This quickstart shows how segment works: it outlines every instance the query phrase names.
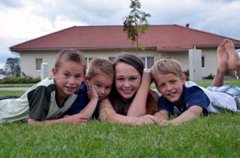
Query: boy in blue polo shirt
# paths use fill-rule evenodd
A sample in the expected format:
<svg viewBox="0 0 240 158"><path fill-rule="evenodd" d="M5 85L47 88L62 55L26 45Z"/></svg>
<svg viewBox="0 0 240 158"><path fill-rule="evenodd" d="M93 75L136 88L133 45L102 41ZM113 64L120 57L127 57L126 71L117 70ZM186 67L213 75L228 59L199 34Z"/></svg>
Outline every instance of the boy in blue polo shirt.
<svg viewBox="0 0 240 158"><path fill-rule="evenodd" d="M98 100L100 101L104 99L110 94L112 87L114 75L114 70L113 65L110 61L105 59L96 58L92 60L91 60L89 68L87 74L85 78L85 81L90 81L98 95ZM78 93L78 97L77 98L73 104L64 114L67 115L72 115L78 113L86 106L89 101L88 95L87 92L88 89L85 83L83 82ZM97 106L93 115L94 118L98 118L98 109L99 107Z"/></svg>
<svg viewBox="0 0 240 158"><path fill-rule="evenodd" d="M231 69L240 70L240 60L238 56L235 51L233 42L231 40L225 39L219 46L217 50L218 63L218 67L216 76L211 87L205 88L199 86L191 81L187 81L180 64L177 60L171 59L161 59L156 63L154 65L151 70L152 75L158 91L163 95L159 98L159 102L158 106L159 110L155 115L159 118L157 123L162 125L171 124L176 125L181 123L187 121L198 118L201 114L216 113L226 110L235 112L239 112L240 108L240 88L233 86L223 86L223 80L224 74L227 70ZM171 120L168 120L170 116L176 112L181 115Z"/></svg>

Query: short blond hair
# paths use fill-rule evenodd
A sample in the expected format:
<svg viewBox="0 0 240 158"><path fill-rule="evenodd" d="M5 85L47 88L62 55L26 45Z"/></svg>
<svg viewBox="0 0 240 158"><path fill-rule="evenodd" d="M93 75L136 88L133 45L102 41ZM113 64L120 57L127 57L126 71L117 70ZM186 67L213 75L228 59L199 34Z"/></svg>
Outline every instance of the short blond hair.
<svg viewBox="0 0 240 158"><path fill-rule="evenodd" d="M181 77L183 74L182 68L180 62L174 59L170 58L163 58L159 60L152 66L151 71L152 76L154 77L154 75L159 73L163 74L167 74L171 73L175 75L176 76Z"/></svg>
<svg viewBox="0 0 240 158"><path fill-rule="evenodd" d="M111 61L104 59L96 58L92 60L91 59L90 65L88 70L87 75L90 79L99 74L101 75L103 73L108 76L112 78L113 80L114 76L114 70L113 65Z"/></svg>
<svg viewBox="0 0 240 158"><path fill-rule="evenodd" d="M61 50L58 54L57 59L55 63L55 68L59 68L61 66L61 62L64 61L69 61L74 62L83 66L84 74L86 73L86 68L87 64L86 63L86 58L85 60L84 56L79 50L75 49L63 49L65 50Z"/></svg>

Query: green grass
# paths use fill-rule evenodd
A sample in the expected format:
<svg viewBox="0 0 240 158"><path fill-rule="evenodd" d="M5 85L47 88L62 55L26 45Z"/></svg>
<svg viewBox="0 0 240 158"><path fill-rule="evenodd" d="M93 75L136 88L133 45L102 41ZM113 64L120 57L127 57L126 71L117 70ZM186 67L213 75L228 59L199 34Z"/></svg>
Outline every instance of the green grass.
<svg viewBox="0 0 240 158"><path fill-rule="evenodd" d="M5 124L0 124L0 157L85 157L94 157L118 158L127 157L131 158L146 157L166 158L173 157L181 158L192 157L212 157L216 158L235 157L239 157L240 153L240 114L236 113L224 113L216 115L210 115L206 117L203 116L199 119L187 122L177 126L163 126L155 125L133 126L129 126L114 124L104 123L94 120L84 125L62 125L40 126L31 127L26 124L15 123ZM240 83L230 81L231 84L237 85ZM201 83L207 85L210 81Z"/></svg>
<svg viewBox="0 0 240 158"><path fill-rule="evenodd" d="M135 127L114 124L102 123L95 121L91 121L85 125L61 125L43 126L31 127L25 124L6 124L0 125L0 156L3 157L111 157L120 157L118 158L127 157L131 158L136 157L193 157L238 157L240 154L240 139L239 135L240 131L240 115L236 114L225 113L220 115L214 115L207 117L203 117L197 120L185 123L178 126L169 126L147 125Z"/></svg>
<svg viewBox="0 0 240 158"><path fill-rule="evenodd" d="M1 90L0 92L0 96L20 96L25 92L23 91L11 91L5 90Z"/></svg>
<svg viewBox="0 0 240 158"><path fill-rule="evenodd" d="M13 87L30 87L35 84L0 84L0 88Z"/></svg>
<svg viewBox="0 0 240 158"><path fill-rule="evenodd" d="M226 80L228 81L224 81L224 85L234 85L240 87L240 80ZM212 82L212 80L203 80L196 83L198 83L198 84L204 87L210 86Z"/></svg>

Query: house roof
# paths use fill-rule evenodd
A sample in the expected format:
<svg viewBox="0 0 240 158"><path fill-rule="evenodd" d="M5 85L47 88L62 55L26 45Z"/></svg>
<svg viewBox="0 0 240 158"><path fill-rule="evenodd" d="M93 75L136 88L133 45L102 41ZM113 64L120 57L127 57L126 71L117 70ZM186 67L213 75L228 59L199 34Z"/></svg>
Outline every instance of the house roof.
<svg viewBox="0 0 240 158"><path fill-rule="evenodd" d="M101 49L105 50L116 49L133 49L135 48L131 41L127 40L127 35L122 31L123 27L122 25L111 25L109 26L75 26L36 38L29 41L24 42L11 47L10 46L10 50L19 53L23 51L32 50L57 50L69 48L74 48L82 50L97 50ZM198 48L216 48L223 39L228 37L222 36L198 30L178 25L149 25L147 31L139 37L139 42L147 49L153 49L159 51L185 51L195 46ZM232 39L238 48L240 47L240 40Z"/></svg>

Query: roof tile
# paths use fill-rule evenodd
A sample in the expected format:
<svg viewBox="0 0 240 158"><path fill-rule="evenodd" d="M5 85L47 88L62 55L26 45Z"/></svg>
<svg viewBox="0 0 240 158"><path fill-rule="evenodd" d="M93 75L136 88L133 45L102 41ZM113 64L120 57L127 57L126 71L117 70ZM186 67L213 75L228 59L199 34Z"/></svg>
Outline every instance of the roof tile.
<svg viewBox="0 0 240 158"><path fill-rule="evenodd" d="M129 49L134 48L131 41L127 40L127 35L122 31L123 27L122 25L112 25L110 26L75 26L62 30L37 38L33 39L29 41L18 44L9 48L11 49L9 50L17 52L27 50L52 50L68 48L76 48L81 50L86 49L92 50L99 49ZM178 25L149 25L149 26L145 34L139 36L139 43L143 44L146 49L152 49L154 48L159 51L182 51L195 47L193 46L199 47L216 48L223 39L228 37L222 36L198 30ZM235 44L240 48L240 40L232 39Z"/></svg>

